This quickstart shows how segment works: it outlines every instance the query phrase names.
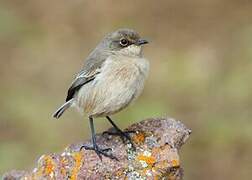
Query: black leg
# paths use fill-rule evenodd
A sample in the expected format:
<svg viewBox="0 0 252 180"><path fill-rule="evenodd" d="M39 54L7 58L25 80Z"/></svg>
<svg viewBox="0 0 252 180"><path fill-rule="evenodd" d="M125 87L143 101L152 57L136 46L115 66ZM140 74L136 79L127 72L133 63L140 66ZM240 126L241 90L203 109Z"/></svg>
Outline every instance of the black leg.
<svg viewBox="0 0 252 180"><path fill-rule="evenodd" d="M87 150L94 150L101 160L102 160L102 156L100 155L106 156L104 157L108 157L112 159L119 160L110 153L107 152L112 150L111 148L107 148L103 149L99 148L99 147L96 142L95 128L94 127L93 118L91 117L89 117L90 128L91 130L92 140L92 144L94 145L90 146L86 146L86 145L81 146L80 151L83 147L84 148Z"/></svg>
<svg viewBox="0 0 252 180"><path fill-rule="evenodd" d="M125 141L125 139L129 141L131 144L133 148L135 148L133 143L129 134L131 133L135 133L135 131L127 131L125 132L120 129L112 120L109 116L106 116L107 119L115 129L117 132L113 132L115 133L106 131L103 133L106 133L110 135L116 135L120 136L123 141L124 143Z"/></svg>

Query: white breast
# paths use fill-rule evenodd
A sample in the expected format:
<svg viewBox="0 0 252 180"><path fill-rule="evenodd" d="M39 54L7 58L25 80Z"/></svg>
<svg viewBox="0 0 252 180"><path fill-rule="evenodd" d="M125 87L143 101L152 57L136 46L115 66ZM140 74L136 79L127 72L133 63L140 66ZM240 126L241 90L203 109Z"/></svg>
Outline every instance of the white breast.
<svg viewBox="0 0 252 180"><path fill-rule="evenodd" d="M127 105L138 97L142 91L144 84L144 82L147 76L149 68L149 64L147 60L143 58L137 58L121 56L110 56L106 61L99 74L92 83L86 85L81 88L77 96L77 103L79 108L84 110L88 115L95 116L104 116L116 113L127 106Z"/></svg>

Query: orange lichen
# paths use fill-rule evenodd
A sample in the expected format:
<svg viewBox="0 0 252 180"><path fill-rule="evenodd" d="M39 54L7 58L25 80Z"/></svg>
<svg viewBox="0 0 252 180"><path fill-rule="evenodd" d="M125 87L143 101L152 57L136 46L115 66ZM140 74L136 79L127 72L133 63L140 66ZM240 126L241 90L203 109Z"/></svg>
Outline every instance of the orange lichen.
<svg viewBox="0 0 252 180"><path fill-rule="evenodd" d="M72 155L74 159L74 162L75 160L74 166L72 170L70 180L76 180L78 175L78 173L81 167L83 159L83 156L81 152L76 152Z"/></svg>
<svg viewBox="0 0 252 180"><path fill-rule="evenodd" d="M151 156L139 155L137 156L137 160L146 162L148 165L149 166L153 166L153 165L156 161L155 157Z"/></svg>
<svg viewBox="0 0 252 180"><path fill-rule="evenodd" d="M179 167L179 161L177 159L174 159L171 161L172 167Z"/></svg>
<svg viewBox="0 0 252 180"><path fill-rule="evenodd" d="M53 164L55 164L51 156L47 155L49 156L45 156L44 159L44 169L43 173L48 176L51 176L55 169L55 165Z"/></svg>
<svg viewBox="0 0 252 180"><path fill-rule="evenodd" d="M144 142L145 138L145 134L142 132L138 132L140 133L136 133L133 137L133 141L137 144L145 143Z"/></svg>

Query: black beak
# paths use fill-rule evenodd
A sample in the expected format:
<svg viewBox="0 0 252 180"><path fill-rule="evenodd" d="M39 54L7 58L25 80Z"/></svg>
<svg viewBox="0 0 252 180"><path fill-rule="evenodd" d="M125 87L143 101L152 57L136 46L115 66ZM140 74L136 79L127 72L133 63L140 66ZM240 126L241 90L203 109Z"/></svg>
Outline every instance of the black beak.
<svg viewBox="0 0 252 180"><path fill-rule="evenodd" d="M139 46L144 44L148 44L149 42L147 40L143 39L139 39L136 43L136 45L140 45Z"/></svg>

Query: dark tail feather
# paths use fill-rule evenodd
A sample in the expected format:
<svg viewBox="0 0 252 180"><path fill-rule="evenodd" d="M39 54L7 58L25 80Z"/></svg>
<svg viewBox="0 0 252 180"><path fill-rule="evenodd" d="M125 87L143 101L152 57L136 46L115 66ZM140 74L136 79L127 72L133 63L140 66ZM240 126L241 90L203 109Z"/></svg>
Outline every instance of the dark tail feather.
<svg viewBox="0 0 252 180"><path fill-rule="evenodd" d="M59 108L55 111L57 112L54 112L53 117L57 119L61 117L61 116L64 112L66 110L72 105L72 100L74 99L72 99L70 100L65 103Z"/></svg>

